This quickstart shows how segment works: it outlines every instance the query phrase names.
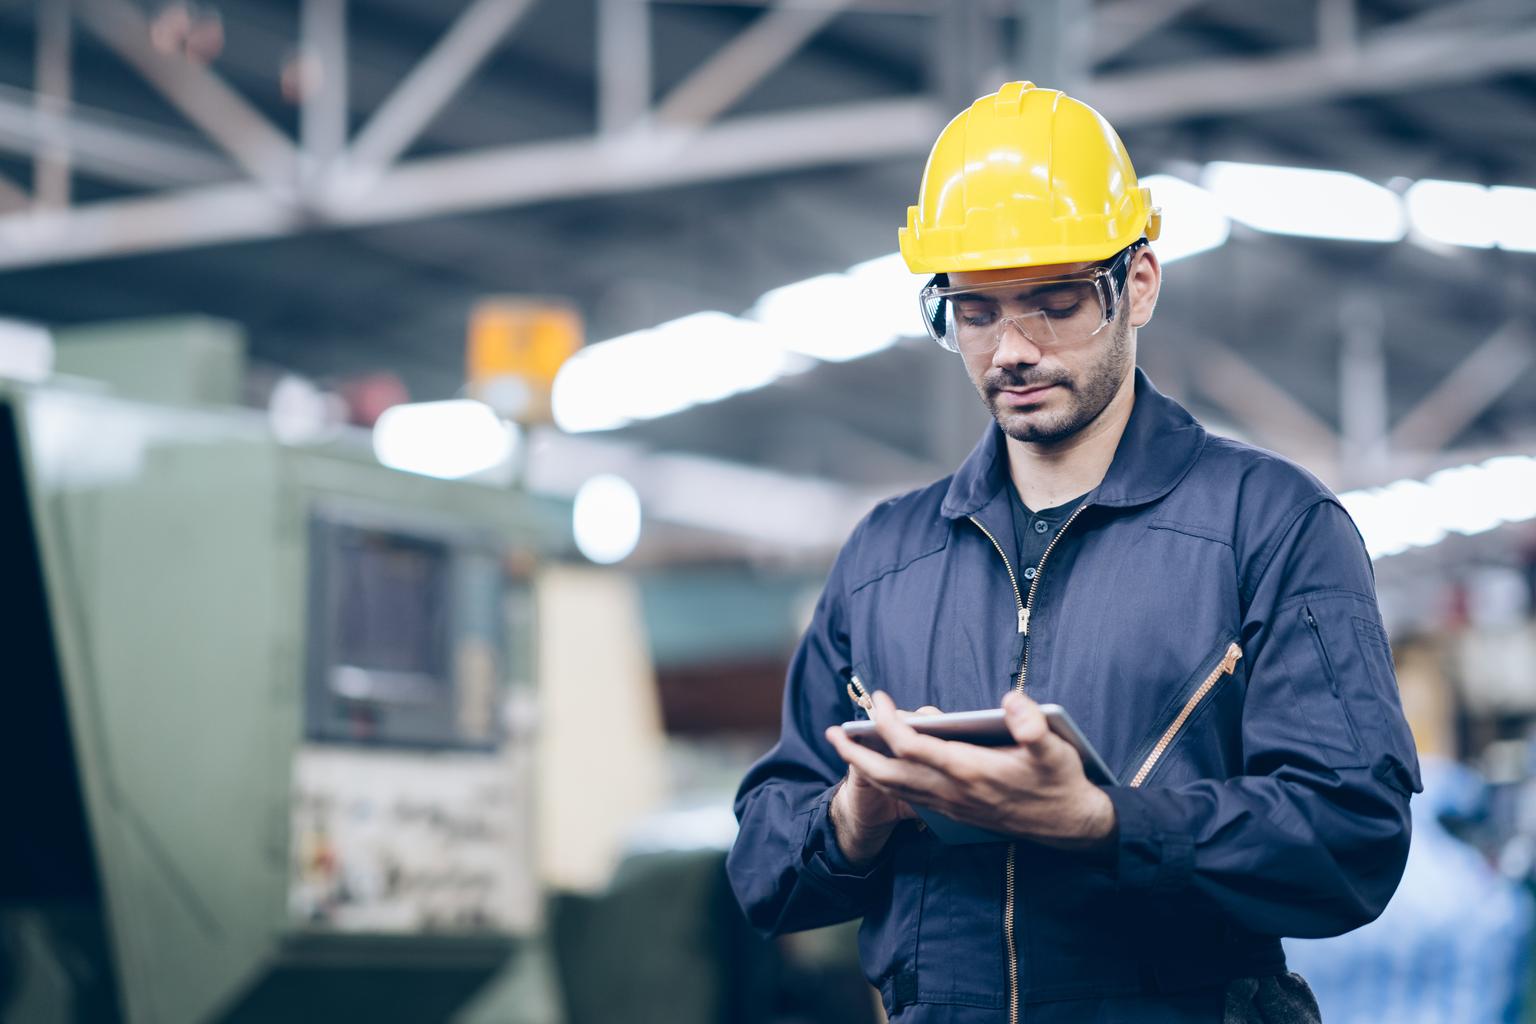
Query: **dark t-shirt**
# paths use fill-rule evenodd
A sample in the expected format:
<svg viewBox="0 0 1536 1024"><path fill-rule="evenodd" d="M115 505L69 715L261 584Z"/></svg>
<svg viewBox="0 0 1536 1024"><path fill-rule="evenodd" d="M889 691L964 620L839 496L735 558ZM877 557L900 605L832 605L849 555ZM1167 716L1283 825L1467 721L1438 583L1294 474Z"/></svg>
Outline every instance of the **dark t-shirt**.
<svg viewBox="0 0 1536 1024"><path fill-rule="evenodd" d="M1010 483L1008 487L1014 531L1014 549L1010 557L1013 562L1021 601L1026 601L1040 561L1050 543L1076 508L1082 504L1084 495L1052 508L1034 511L1025 506L1016 489ZM1016 678L1021 666L1028 640L1027 636L1019 635L1015 649L1012 679Z"/></svg>
<svg viewBox="0 0 1536 1024"><path fill-rule="evenodd" d="M1015 568L1022 594L1026 597L1037 566L1046 549L1064 522L1082 503L1084 495L1051 508L1034 512L1025 506L1015 487L1009 485L1008 490L1010 495L1015 539Z"/></svg>
<svg viewBox="0 0 1536 1024"><path fill-rule="evenodd" d="M1058 531L1082 502L1086 494L1082 494L1053 508L1043 508L1039 511L1032 511L1018 495L1018 488L1008 484L1009 505L1014 511L1014 549L1008 558L1014 563L1014 576L1018 583L1018 599L1029 601L1029 586L1035 579L1035 569ZM1020 636L1014 650L1014 667L1004 686L1015 685L1029 638Z"/></svg>

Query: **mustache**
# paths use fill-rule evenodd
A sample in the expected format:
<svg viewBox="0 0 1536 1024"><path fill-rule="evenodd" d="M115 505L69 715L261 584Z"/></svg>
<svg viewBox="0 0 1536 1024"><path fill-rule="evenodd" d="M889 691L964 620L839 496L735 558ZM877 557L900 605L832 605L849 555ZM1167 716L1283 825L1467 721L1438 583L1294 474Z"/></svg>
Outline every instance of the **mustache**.
<svg viewBox="0 0 1536 1024"><path fill-rule="evenodd" d="M1053 384L1071 388L1071 378L1060 373L1045 372L1037 373L1019 373L1006 368L987 372L981 381L988 392L992 393L1005 389L1022 389L1040 387Z"/></svg>

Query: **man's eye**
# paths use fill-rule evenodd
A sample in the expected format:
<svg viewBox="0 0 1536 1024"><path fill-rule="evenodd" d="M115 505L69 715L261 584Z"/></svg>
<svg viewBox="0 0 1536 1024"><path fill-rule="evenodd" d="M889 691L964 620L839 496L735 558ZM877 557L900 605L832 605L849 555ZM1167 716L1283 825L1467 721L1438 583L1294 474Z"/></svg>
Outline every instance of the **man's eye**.
<svg viewBox="0 0 1536 1024"><path fill-rule="evenodd" d="M967 326L976 327L985 326L993 322L996 316L996 311L982 307L957 307L956 314L960 322Z"/></svg>
<svg viewBox="0 0 1536 1024"><path fill-rule="evenodd" d="M1043 312L1052 319L1066 319L1076 314L1082 306L1081 302L1075 301L1064 305L1052 305L1044 307Z"/></svg>

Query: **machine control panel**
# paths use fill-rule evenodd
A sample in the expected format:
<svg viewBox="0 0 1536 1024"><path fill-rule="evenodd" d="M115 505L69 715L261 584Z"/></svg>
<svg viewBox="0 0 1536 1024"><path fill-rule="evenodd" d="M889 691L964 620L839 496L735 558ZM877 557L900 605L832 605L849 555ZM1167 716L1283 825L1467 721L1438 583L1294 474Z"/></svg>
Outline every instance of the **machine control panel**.
<svg viewBox="0 0 1536 1024"><path fill-rule="evenodd" d="M290 910L295 923L309 929L359 933L521 933L537 924L538 897L530 823L531 795L526 753L383 751L313 744L302 747L294 762Z"/></svg>

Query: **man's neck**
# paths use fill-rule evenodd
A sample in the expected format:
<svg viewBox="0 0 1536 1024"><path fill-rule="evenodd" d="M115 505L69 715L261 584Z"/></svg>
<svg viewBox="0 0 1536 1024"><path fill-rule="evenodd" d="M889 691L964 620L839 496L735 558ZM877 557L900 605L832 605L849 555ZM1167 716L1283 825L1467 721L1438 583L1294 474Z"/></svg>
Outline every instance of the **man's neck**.
<svg viewBox="0 0 1536 1024"><path fill-rule="evenodd" d="M1045 443L1019 441L1005 436L1008 453L1010 477L1025 505L1036 510L1051 508L1091 491L1102 481L1111 463L1134 404L1134 373L1130 373L1099 416L1078 432L1060 441Z"/></svg>

